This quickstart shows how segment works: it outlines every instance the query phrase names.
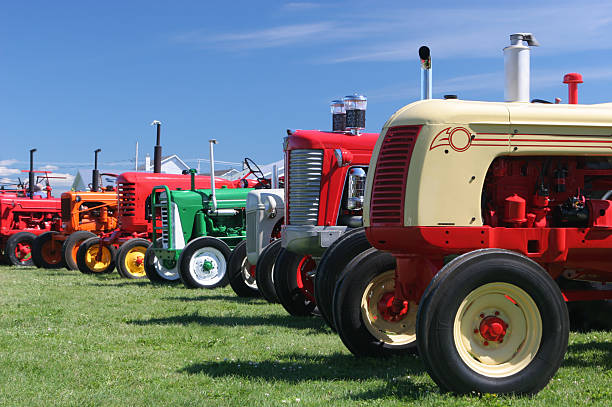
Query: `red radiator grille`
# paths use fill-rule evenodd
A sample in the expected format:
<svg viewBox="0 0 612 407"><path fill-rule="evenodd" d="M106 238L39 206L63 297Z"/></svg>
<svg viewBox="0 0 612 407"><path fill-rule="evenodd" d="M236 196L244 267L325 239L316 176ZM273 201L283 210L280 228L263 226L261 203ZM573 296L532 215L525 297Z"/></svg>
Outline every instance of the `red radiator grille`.
<svg viewBox="0 0 612 407"><path fill-rule="evenodd" d="M135 183L118 183L118 207L120 216L135 216Z"/></svg>
<svg viewBox="0 0 612 407"><path fill-rule="evenodd" d="M387 131L380 150L375 171L370 209L371 224L381 224L403 226L403 214L405 190L411 155L421 126L403 126L391 128Z"/></svg>

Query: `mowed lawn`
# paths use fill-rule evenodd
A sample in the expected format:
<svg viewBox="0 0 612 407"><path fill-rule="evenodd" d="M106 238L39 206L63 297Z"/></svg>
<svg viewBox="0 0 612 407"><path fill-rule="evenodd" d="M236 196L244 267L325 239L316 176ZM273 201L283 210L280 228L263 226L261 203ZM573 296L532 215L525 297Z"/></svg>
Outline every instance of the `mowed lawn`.
<svg viewBox="0 0 612 407"><path fill-rule="evenodd" d="M96 276L65 270L44 270L1 266L0 271L0 405L12 406L63 405L85 406L90 405L137 406L163 405L276 406L294 405L313 406L467 405L500 406L511 405L540 406L581 404L610 405L612 398L612 332L572 333L564 364L549 386L535 397L467 396L459 397L441 393L424 370L418 357L410 356L385 360L355 358L345 348L338 337L318 318L297 318L289 316L279 304L267 304L263 299L240 299L228 288L213 290L188 290L181 286L154 286L147 281L122 280L116 274Z"/></svg>

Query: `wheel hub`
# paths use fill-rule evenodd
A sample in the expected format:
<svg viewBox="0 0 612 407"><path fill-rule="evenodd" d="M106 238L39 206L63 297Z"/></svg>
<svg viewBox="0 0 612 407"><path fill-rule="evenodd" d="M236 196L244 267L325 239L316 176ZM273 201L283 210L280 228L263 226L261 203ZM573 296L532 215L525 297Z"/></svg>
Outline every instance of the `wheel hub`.
<svg viewBox="0 0 612 407"><path fill-rule="evenodd" d="M481 322L479 328L479 332L482 337L487 341L496 342L502 342L508 328L508 324L500 318L496 316L486 316Z"/></svg>
<svg viewBox="0 0 612 407"><path fill-rule="evenodd" d="M214 267L213 263L211 261L207 260L205 260L202 264L203 269L206 273L207 272L213 269Z"/></svg>
<svg viewBox="0 0 612 407"><path fill-rule="evenodd" d="M395 300L395 296L392 292L388 292L383 294L378 303L378 309L379 313L385 320L394 322L400 320L407 315L409 306L408 301L404 301L400 302ZM396 311L398 307L400 311Z"/></svg>
<svg viewBox="0 0 612 407"><path fill-rule="evenodd" d="M144 256L139 256L135 259L135 263L137 267L141 266L144 262Z"/></svg>

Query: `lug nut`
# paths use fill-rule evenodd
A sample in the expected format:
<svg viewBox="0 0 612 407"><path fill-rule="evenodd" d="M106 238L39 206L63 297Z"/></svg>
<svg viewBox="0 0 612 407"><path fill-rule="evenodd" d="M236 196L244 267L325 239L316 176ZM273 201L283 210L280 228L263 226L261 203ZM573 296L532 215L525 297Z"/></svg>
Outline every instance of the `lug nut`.
<svg viewBox="0 0 612 407"><path fill-rule="evenodd" d="M497 316L500 314L499 311L495 311L494 315L495 314Z"/></svg>
<svg viewBox="0 0 612 407"><path fill-rule="evenodd" d="M480 315L481 320L483 318L484 318L485 315L482 313Z"/></svg>
<svg viewBox="0 0 612 407"><path fill-rule="evenodd" d="M484 346L488 346L489 345L488 341L484 341Z"/></svg>

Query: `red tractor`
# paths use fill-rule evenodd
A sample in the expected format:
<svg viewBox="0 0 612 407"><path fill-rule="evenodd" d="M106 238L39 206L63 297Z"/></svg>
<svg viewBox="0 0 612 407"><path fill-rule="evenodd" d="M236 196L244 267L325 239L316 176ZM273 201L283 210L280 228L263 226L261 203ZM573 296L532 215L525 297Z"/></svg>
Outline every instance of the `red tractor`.
<svg viewBox="0 0 612 407"><path fill-rule="evenodd" d="M317 264L324 252L340 237L362 227L362 207L366 174L372 151L378 137L378 133L360 133L365 126L366 97L354 95L332 103L333 131L303 130L289 131L285 141L285 223L281 228L282 242L273 243L263 252L257 263L257 283L267 299L277 299L291 315L310 315L318 303L315 277L318 272ZM275 255L277 260L270 261Z"/></svg>
<svg viewBox="0 0 612 407"><path fill-rule="evenodd" d="M27 189L22 190L18 189L11 192L3 192L0 196L0 246L4 255L12 265L28 266L33 265L31 253L31 246L35 237L48 231L59 230L61 221L60 213L61 209L60 199L51 197L51 188L49 184L49 171L33 171L33 153L37 150L33 148L30 152L30 170L23 172L28 172L29 178ZM41 190L37 191L37 181L46 180L46 187L44 192ZM37 173L44 174L37 177Z"/></svg>
<svg viewBox="0 0 612 407"><path fill-rule="evenodd" d="M455 100L424 100L404 106L388 120L375 147L367 180L364 217L367 239L373 247L351 257L335 287L332 306L334 325L347 348L356 355L382 355L417 350L432 378L443 390L461 393L536 393L547 385L563 361L569 338L568 301L612 300L612 290L606 289L612 281L612 132L612 105L577 105L576 84L583 82L578 74L567 74L563 80L570 85L569 104L554 104L536 99L529 103L529 46L538 45L530 33L511 34L511 44L504 49L507 68L505 102L482 102ZM336 257L347 256L349 246L336 250Z"/></svg>

